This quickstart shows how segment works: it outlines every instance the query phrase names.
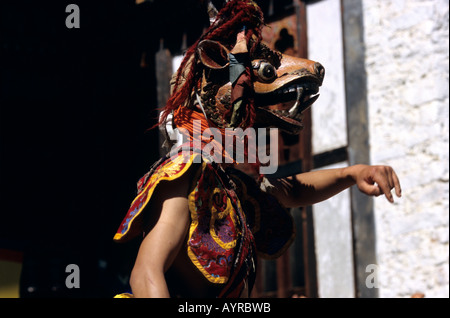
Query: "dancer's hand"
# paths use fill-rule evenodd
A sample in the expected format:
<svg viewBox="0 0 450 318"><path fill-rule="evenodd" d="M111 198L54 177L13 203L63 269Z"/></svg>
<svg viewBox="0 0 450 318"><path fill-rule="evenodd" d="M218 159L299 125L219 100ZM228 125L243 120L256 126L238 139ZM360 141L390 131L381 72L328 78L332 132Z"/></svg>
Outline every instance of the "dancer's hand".
<svg viewBox="0 0 450 318"><path fill-rule="evenodd" d="M356 165L351 167L352 170L351 174L354 179L359 190L368 195L375 196L379 196L384 194L389 202L393 203L394 199L391 190L395 188L395 193L397 197L401 197L401 188L399 179L392 167L380 165L373 166L365 165Z"/></svg>

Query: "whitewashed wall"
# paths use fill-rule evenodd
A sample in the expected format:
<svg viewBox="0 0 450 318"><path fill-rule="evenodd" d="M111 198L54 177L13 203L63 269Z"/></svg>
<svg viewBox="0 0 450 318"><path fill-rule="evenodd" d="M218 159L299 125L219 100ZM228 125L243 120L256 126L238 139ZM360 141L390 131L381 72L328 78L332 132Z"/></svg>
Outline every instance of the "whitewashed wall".
<svg viewBox="0 0 450 318"><path fill-rule="evenodd" d="M374 203L376 226L379 297L410 297L417 292L429 297L449 297L449 73L449 0L363 0L369 118L370 151L372 164L392 165L400 177L404 196L391 205L383 197L375 198ZM340 23L340 0L324 0L307 6L308 20L309 57L324 64L326 75L320 98L312 108L313 122L313 150L315 154L346 145L347 139L342 62L342 35ZM314 206L314 220L319 288L319 297L354 297L352 263L349 195L347 191L332 199Z"/></svg>
<svg viewBox="0 0 450 318"><path fill-rule="evenodd" d="M449 87L449 0L363 0L364 14L364 34L366 45L366 66L368 78L368 94L370 129L371 162L390 165L396 169L401 180L404 196L393 205L380 198L375 200L377 251L380 297L409 297L415 293L422 293L427 297L449 297Z"/></svg>
<svg viewBox="0 0 450 318"><path fill-rule="evenodd" d="M323 64L326 69L324 83L320 90L321 95L311 109L312 115L312 133L313 155L346 146L347 140L345 93L343 62L343 56L340 1L334 0L326 0L307 5L308 51L308 57ZM350 199L349 190L344 192L324 202L316 204L313 208L318 284L318 293L321 298L333 298L354 297L355 293L354 286L353 258L351 227ZM348 162L343 162L326 168L332 168L346 166Z"/></svg>

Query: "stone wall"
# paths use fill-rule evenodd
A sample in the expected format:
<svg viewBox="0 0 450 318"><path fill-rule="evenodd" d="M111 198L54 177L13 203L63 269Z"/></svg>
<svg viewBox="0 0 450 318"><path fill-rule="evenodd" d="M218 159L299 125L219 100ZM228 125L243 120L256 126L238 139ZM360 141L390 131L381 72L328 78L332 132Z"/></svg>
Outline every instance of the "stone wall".
<svg viewBox="0 0 450 318"><path fill-rule="evenodd" d="M371 160L373 164L387 164L395 168L401 180L403 195L393 206L381 197L375 200L379 296L384 297L409 297L415 293L422 293L427 297L449 297L449 87L449 0L363 0L364 12L364 34L366 46L366 63L370 128Z"/></svg>

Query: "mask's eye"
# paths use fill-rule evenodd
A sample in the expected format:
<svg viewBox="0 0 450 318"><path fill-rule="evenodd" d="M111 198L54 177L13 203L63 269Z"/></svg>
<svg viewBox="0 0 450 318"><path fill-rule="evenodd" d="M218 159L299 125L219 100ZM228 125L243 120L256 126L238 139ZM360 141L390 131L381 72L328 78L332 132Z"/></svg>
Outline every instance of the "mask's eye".
<svg viewBox="0 0 450 318"><path fill-rule="evenodd" d="M266 61L257 61L252 64L255 76L257 77L259 81L266 83L270 83L274 81L277 77L276 69L273 65Z"/></svg>

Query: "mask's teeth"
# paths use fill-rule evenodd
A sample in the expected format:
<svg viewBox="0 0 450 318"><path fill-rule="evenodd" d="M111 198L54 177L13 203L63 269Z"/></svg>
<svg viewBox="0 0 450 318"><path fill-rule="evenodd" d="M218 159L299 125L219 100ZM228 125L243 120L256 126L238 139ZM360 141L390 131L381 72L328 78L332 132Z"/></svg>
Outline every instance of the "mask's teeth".
<svg viewBox="0 0 450 318"><path fill-rule="evenodd" d="M296 87L298 86L290 86L288 89L289 93L294 93L296 91Z"/></svg>
<svg viewBox="0 0 450 318"><path fill-rule="evenodd" d="M304 101L302 106L303 110L301 111L303 111L309 108L318 98L320 94L318 94L314 96L309 98L307 101Z"/></svg>
<svg viewBox="0 0 450 318"><path fill-rule="evenodd" d="M298 107L300 103L300 100L302 96L303 91L303 87L299 86L296 87L297 95L296 101L295 103L289 110L289 116L290 118L294 117L297 113Z"/></svg>

